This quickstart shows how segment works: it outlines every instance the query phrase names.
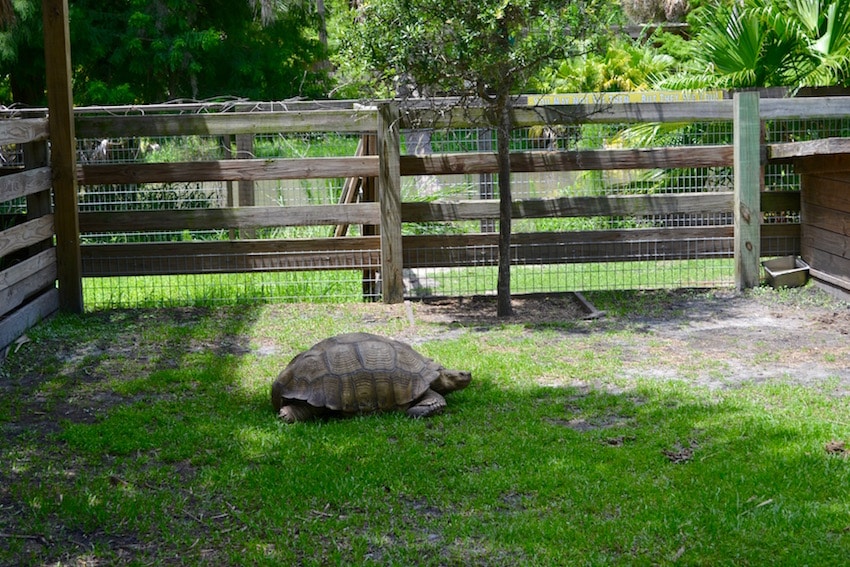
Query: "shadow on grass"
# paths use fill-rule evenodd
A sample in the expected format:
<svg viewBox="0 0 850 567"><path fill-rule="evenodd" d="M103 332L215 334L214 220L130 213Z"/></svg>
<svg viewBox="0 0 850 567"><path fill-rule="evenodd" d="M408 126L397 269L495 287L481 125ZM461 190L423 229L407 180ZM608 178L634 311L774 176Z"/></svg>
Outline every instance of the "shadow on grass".
<svg viewBox="0 0 850 567"><path fill-rule="evenodd" d="M535 374L537 350L521 351L496 329L431 347L454 362L474 361L472 386L450 395L448 413L429 420L411 420L398 413L289 425L276 421L268 400L268 385L284 359L260 356L250 342L265 332L254 327L260 310L243 309L124 311L59 319L37 330L32 343L4 364L3 445L0 469L0 565L66 562L220 564L414 564L423 565L610 564L756 564L768 557L784 564L830 564L848 546L848 461L822 451L822 442L835 433L836 404L800 390L752 388L721 394L674 384L639 383L632 388L546 387L514 379L513 373ZM477 352L486 339L489 354L482 361Z"/></svg>

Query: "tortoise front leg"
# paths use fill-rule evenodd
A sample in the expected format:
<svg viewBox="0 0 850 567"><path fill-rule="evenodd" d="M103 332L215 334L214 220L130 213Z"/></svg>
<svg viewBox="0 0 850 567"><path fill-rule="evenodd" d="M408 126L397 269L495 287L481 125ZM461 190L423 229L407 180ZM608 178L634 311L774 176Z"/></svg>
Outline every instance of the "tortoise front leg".
<svg viewBox="0 0 850 567"><path fill-rule="evenodd" d="M437 414L443 411L447 405L445 398L435 391L428 389L415 403L408 408L406 412L408 416L415 418L422 418Z"/></svg>
<svg viewBox="0 0 850 567"><path fill-rule="evenodd" d="M283 405L279 411L279 418L288 423L293 423L299 421L306 421L320 417L326 412L326 408L318 408L305 403L292 403L287 405Z"/></svg>

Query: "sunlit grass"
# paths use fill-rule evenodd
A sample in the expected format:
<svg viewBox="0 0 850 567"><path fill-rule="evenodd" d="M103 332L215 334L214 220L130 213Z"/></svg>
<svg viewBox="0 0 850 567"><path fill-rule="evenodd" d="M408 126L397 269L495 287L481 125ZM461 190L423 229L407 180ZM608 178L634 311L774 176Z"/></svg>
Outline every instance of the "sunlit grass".
<svg viewBox="0 0 850 567"><path fill-rule="evenodd" d="M581 330L506 324L479 329L418 323L417 333L431 338L416 348L448 366L470 369L475 379L468 389L450 394L447 414L421 421L391 414L288 426L276 420L267 397L272 378L295 353L327 335L356 329L394 335L411 328L404 311L374 311L360 305L252 306L194 310L116 311L61 317L33 329L28 343L6 363L4 378L16 384L43 372L44 385L25 397L8 396L0 408L0 424L9 429L21 418L43 420L38 430L19 432L0 451L4 521L0 533L48 539L4 538L0 564L71 564L81 561L189 564L578 565L758 565L841 565L850 541L850 461L824 450L825 442L850 439L848 404L821 388L806 388L779 380L711 391L682 379L661 381L639 376L623 377L624 356L611 342L646 344L649 338L589 321ZM618 304L664 312L663 295L618 293L617 298L597 295L602 308Z"/></svg>

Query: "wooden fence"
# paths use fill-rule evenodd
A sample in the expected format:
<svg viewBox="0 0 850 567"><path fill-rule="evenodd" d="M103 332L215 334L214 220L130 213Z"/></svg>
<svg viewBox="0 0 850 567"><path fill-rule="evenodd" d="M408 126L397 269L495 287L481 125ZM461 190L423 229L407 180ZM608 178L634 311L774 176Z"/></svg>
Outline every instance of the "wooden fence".
<svg viewBox="0 0 850 567"><path fill-rule="evenodd" d="M418 124L440 127L448 120L426 109L401 114L393 103L374 109L342 108L208 114L96 116L79 114L75 126L81 139L208 135L235 135L298 132L353 132L377 137L379 154L329 158L226 160L182 163L84 164L77 170L80 185L336 178L377 179L377 201L328 205L130 212L81 212L81 232L243 229L312 225L363 225L380 227L374 235L335 238L115 244L94 244L81 247L84 276L171 274L265 270L340 269L381 270L384 301L400 300L402 268L453 267L497 264L497 235L492 233L437 235L402 235L402 224L498 218L498 201L400 202L400 176L497 172L494 153L400 155L399 130ZM755 233L740 236L757 242L741 245L738 254L751 256L743 265L742 286L752 285L759 257L798 253L800 233L799 223L759 224L760 211L800 211L799 191L759 192L766 153L756 137L738 164L734 145L567 151L537 151L512 153L512 172L665 169L707 167L749 168L751 182L741 190L756 197L745 216L754 220ZM552 264L646 259L630 244L649 240L665 259L733 258L736 250L734 226L684 226L640 229L514 234L511 260L525 264ZM513 207L514 218L699 214L737 211L735 190L706 193L624 195L517 200ZM699 122L732 120L737 100L700 102L519 107L514 114L517 127L586 123ZM756 104L746 117L758 133L759 120L849 115L847 99L762 99L752 92ZM482 127L468 112L451 118L453 126ZM167 256L169 262L152 262Z"/></svg>
<svg viewBox="0 0 850 567"><path fill-rule="evenodd" d="M82 277L222 272L354 269L381 273L383 300L398 301L402 298L402 268L485 266L497 264L497 233L402 235L402 224L497 219L499 203L492 199L459 201L401 202L402 176L495 173L498 167L493 152L457 154L401 155L400 133L423 124L445 126L446 116L427 109L400 113L395 103L385 103L376 108L317 108L315 104L261 112L165 113L166 105L154 112L100 115L78 109L74 127L80 139L117 139L169 136L251 136L267 133L314 132L351 132L371 139L376 155L318 158L216 160L175 163L81 163L76 169L79 186L218 181L248 183L260 180L347 178L374 185L374 202L276 207L257 206L183 210L79 212L79 231L60 241L78 239L70 248L67 275L59 274L60 289L79 290ZM515 200L513 218L662 216L713 213L735 214L735 226L663 226L617 230L518 233L513 235L512 262L524 264L627 262L647 259L633 244L651 241L654 255L667 259L736 258L738 287L757 284L760 257L800 253L800 222L760 223L764 211L800 211L800 191L764 191L763 170L769 155L757 131L764 120L845 118L850 115L850 98L759 99L755 93L744 93L730 100L678 103L646 103L521 107L514 112L517 128L563 124L733 122L735 127L735 144L625 149L514 152L511 156L512 172L734 168L735 189L705 192L563 197ZM9 337L26 324L13 322L40 317L55 309L56 253L43 243L53 236L47 196L50 182L43 149L31 151L27 169L0 179L2 201L26 197L28 220L17 219L0 236L0 254L6 263L0 273L2 332ZM93 233L254 229L307 225L364 225L363 235L294 239L259 239L78 245L80 234ZM1 144L26 143L31 148L45 141L44 119L33 119L34 135L6 134ZM453 126L483 127L469 112L451 117ZM9 266L17 253L27 257Z"/></svg>
<svg viewBox="0 0 850 567"><path fill-rule="evenodd" d="M48 122L46 118L0 121L0 146L22 145L24 150L15 157L22 161L10 174L0 177L0 350L4 349L33 324L57 310L59 306L59 296L56 288L57 272L57 256L53 241L55 231L51 200L52 179L48 159ZM27 206L15 206L24 200Z"/></svg>

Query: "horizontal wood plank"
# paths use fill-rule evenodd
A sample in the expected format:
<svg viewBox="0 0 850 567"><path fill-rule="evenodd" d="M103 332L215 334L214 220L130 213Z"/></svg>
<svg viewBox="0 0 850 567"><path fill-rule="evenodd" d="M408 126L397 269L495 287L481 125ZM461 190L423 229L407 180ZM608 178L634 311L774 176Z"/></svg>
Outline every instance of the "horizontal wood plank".
<svg viewBox="0 0 850 567"><path fill-rule="evenodd" d="M0 257L4 256L49 239L52 239L54 235L54 216L51 214L39 218L16 225L0 232Z"/></svg>
<svg viewBox="0 0 850 567"><path fill-rule="evenodd" d="M850 280L850 259L837 255L828 252L812 246L812 242L804 240L802 251L802 256L807 263L815 270L843 280Z"/></svg>
<svg viewBox="0 0 850 567"><path fill-rule="evenodd" d="M513 202L513 218L576 217L652 215L714 213L732 210L733 195L730 191L716 193L635 195L626 195L602 197L568 197L549 199L526 199ZM495 200L469 200L454 202L407 202L402 205L403 222L432 222L499 218L499 203Z"/></svg>
<svg viewBox="0 0 850 567"><path fill-rule="evenodd" d="M74 121L77 138L116 138L172 136L254 134L292 132L375 132L377 127L377 113L373 110L336 109L334 110L251 112L198 113L189 114L102 116L78 115Z"/></svg>
<svg viewBox="0 0 850 567"><path fill-rule="evenodd" d="M511 172L539 172L562 171L649 169L664 168L728 167L732 165L732 146L704 146L700 147L654 148L619 150L589 150L558 152L515 152L511 154ZM492 153L468 153L464 154L438 154L422 156L405 155L401 157L401 175L426 175L494 173L498 171L497 155Z"/></svg>
<svg viewBox="0 0 850 567"><path fill-rule="evenodd" d="M82 185L216 181L239 181L293 179L313 179L363 177L376 177L378 170L378 156L356 156L352 157L284 159L256 159L163 163L123 164L88 164L78 167L78 183Z"/></svg>
<svg viewBox="0 0 850 567"><path fill-rule="evenodd" d="M242 208L115 212L81 212L79 216L81 233L104 232L137 232L260 228L267 227L303 226L350 224L380 224L380 209L378 203L354 203L352 204L273 207L248 207Z"/></svg>
<svg viewBox="0 0 850 567"><path fill-rule="evenodd" d="M802 243L809 249L816 249L831 255L843 258L850 260L850 241L845 234L833 232L827 229L808 225L803 229Z"/></svg>
<svg viewBox="0 0 850 567"><path fill-rule="evenodd" d="M49 133L48 122L48 118L26 118L24 119L16 119L0 120L0 145L21 144L32 142L41 141L48 139Z"/></svg>
<svg viewBox="0 0 850 567"><path fill-rule="evenodd" d="M8 268L0 273L0 318L20 306L30 297L46 289L55 287L57 272L55 248L50 248L38 254Z"/></svg>
<svg viewBox="0 0 850 567"><path fill-rule="evenodd" d="M27 330L56 312L59 307L59 296L58 289L53 288L46 291L6 317L0 320L0 349L4 349L27 331Z"/></svg>
<svg viewBox="0 0 850 567"><path fill-rule="evenodd" d="M812 174L804 174L802 178L803 193L802 200L805 205L814 205L843 212L850 214L850 178L838 177L832 177L828 175Z"/></svg>
<svg viewBox="0 0 850 567"><path fill-rule="evenodd" d="M655 102L616 104L605 103L593 104L518 106L513 109L512 117L515 127L520 128L543 124L556 125L560 124L599 123L661 122L663 123L732 121L732 100L727 100L715 101L660 103ZM456 105L448 105L437 109L424 108L408 110L402 117L402 127L407 128L430 127L479 127L486 122L483 109L477 108L466 108Z"/></svg>
<svg viewBox="0 0 850 567"><path fill-rule="evenodd" d="M47 166L33 169L21 171L0 177L0 203L51 189L52 184L51 169Z"/></svg>
<svg viewBox="0 0 850 567"><path fill-rule="evenodd" d="M804 218L806 227L811 227L818 228L838 234L850 238L850 214L830 208L823 207L807 203Z"/></svg>
<svg viewBox="0 0 850 567"><path fill-rule="evenodd" d="M809 119L846 118L850 113L850 97L833 96L829 97L774 98L764 98L760 100L759 111L761 120L796 119Z"/></svg>
<svg viewBox="0 0 850 567"><path fill-rule="evenodd" d="M379 268L381 264L380 251L380 238L376 236L326 239L229 241L131 244L86 245L82 247L83 273L85 277L220 273L233 273L257 271L297 271L321 269L329 270Z"/></svg>
<svg viewBox="0 0 850 567"><path fill-rule="evenodd" d="M512 236L512 261L519 264L543 264L664 260L717 257L732 257L732 227L712 227L705 228L644 229L555 233L520 233ZM477 234L473 235L427 235L407 236L403 238L404 267L464 267L496 265L498 261L498 234Z"/></svg>

